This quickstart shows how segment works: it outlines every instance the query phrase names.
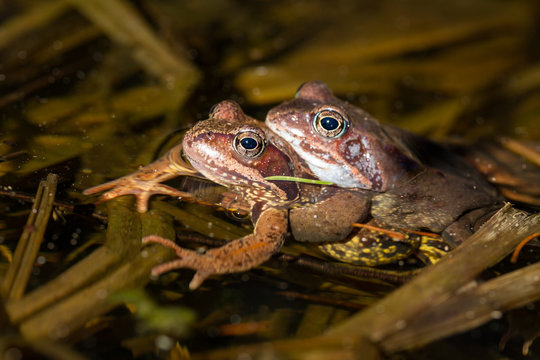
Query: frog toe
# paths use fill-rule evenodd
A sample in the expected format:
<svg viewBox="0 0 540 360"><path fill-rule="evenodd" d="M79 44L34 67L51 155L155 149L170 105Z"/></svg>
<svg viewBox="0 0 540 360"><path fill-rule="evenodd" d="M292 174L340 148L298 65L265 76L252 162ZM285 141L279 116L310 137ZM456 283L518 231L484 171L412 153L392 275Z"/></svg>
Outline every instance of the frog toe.
<svg viewBox="0 0 540 360"><path fill-rule="evenodd" d="M194 290L198 288L211 274L211 273L205 271L199 270L195 273L195 274L191 281L189 285L189 290Z"/></svg>
<svg viewBox="0 0 540 360"><path fill-rule="evenodd" d="M175 269L183 268L184 266L182 259L177 259L172 261L161 264L156 266L151 270L151 274L153 277L157 277L164 273L168 272Z"/></svg>
<svg viewBox="0 0 540 360"><path fill-rule="evenodd" d="M195 290L210 276L218 273L208 262L204 255L194 253L183 258L176 259L172 261L161 264L153 268L151 273L154 278L164 273L177 269L191 269L196 271L189 285L190 290ZM190 250L178 248L187 252ZM177 251L178 253L183 251Z"/></svg>
<svg viewBox="0 0 540 360"><path fill-rule="evenodd" d="M177 255L177 256L182 257L183 253L188 250L186 250L177 245L174 241L155 235L151 235L144 237L142 240L142 244L155 243L157 243L174 250Z"/></svg>
<svg viewBox="0 0 540 360"><path fill-rule="evenodd" d="M148 202L151 195L152 194L141 194L137 196L136 197L136 201L137 211L140 213L145 213L148 209Z"/></svg>

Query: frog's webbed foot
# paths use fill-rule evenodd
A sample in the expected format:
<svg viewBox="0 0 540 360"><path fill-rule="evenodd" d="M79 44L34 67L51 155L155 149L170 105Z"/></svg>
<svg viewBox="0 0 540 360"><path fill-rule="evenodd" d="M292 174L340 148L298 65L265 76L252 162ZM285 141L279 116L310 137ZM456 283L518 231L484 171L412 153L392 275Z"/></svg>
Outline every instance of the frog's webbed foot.
<svg viewBox="0 0 540 360"><path fill-rule="evenodd" d="M174 269L187 268L197 270L189 286L191 290L198 288L206 278L213 274L217 274L218 273L209 258L202 254L192 250L182 248L172 241L155 235L150 235L142 239L143 244L152 243L158 243L174 250L178 258L174 260L158 265L152 269L152 276L158 276Z"/></svg>
<svg viewBox="0 0 540 360"><path fill-rule="evenodd" d="M135 195L137 200L137 210L142 213L147 211L148 207L148 202L151 196L158 194L166 195L174 197L193 198L193 196L189 193L177 190L169 186L152 181L141 180L137 178L137 173L136 173L84 190L82 194L89 195L104 191L107 191L101 195L98 202L103 202L124 195Z"/></svg>
<svg viewBox="0 0 540 360"><path fill-rule="evenodd" d="M82 194L89 195L104 191L107 191L99 197L99 202L107 201L116 197L126 195L135 195L137 199L137 210L140 212L146 212L148 207L148 201L151 196L157 194L161 194L175 197L190 198L194 198L191 194L177 190L169 186L160 183L178 176L187 175L187 176L202 177L196 171L181 158L182 145L180 144L173 148L163 156L154 162L141 168L136 172L118 179L84 190Z"/></svg>
<svg viewBox="0 0 540 360"><path fill-rule="evenodd" d="M222 274L246 271L264 262L280 249L283 243L287 225L287 210L269 209L262 213L256 225L254 233L228 243L223 246L201 253L180 247L173 242L158 236L152 235L143 238L143 243L155 242L171 248L175 251L178 259L156 266L152 271L152 275L158 275L174 269L187 268L197 271L189 285L192 290L198 288L207 277L216 274Z"/></svg>

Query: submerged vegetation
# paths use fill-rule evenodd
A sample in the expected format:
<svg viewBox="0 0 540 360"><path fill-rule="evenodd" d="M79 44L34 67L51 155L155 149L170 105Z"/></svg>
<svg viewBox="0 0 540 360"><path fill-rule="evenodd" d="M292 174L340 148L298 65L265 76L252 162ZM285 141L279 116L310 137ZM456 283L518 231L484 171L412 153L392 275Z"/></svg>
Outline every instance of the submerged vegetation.
<svg viewBox="0 0 540 360"><path fill-rule="evenodd" d="M334 263L308 245L290 242L271 261L246 273L210 278L197 292L187 290L192 271L183 269L151 280L150 269L175 255L160 245L141 246L142 237L156 234L196 248L215 247L252 231L242 215L212 206L153 196L149 212L138 214L133 196L95 204L97 197L82 196L82 190L124 176L151 162L179 141L182 130L205 117L213 104L232 97L250 114L263 120L267 109L291 97L302 82L314 79L325 81L340 96L372 113L378 118L429 137L481 143L482 138L511 137L502 143L520 156L513 165L526 179L539 172L540 110L540 6L534 1L338 1L329 9L325 1L282 1L241 3L229 0L174 1L80 0L52 0L45 2L18 0L0 5L0 353L6 359L41 357L57 359L146 358L189 359L258 358L379 358L383 354L408 358L474 358L476 349L492 359L540 351L535 343L540 285L537 242L527 243L513 264L507 256L529 235L540 231L539 194L528 193L516 204L506 206L464 244L436 264L418 272L410 262L377 270ZM222 189L205 182L182 178L170 184L197 193L210 203ZM502 194L521 193L520 185L499 180Z"/></svg>

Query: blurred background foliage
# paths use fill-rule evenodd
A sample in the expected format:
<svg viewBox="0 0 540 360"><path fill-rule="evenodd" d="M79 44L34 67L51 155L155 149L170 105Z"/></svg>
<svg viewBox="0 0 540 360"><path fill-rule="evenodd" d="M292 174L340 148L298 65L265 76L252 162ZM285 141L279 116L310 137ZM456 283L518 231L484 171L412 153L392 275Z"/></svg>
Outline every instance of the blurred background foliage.
<svg viewBox="0 0 540 360"><path fill-rule="evenodd" d="M247 113L263 120L268 108L292 97L300 84L311 79L323 80L339 96L371 112L377 118L438 139L458 136L472 141L506 135L528 141L540 141L540 5L537 1L455 0L312 1L157 0L21 0L0 2L0 183L3 196L0 200L0 274L4 274L31 207L23 195L32 194L48 172L59 173L57 203L40 251L41 261L29 281L29 291L40 287L105 242L104 224L87 210L73 209L92 200L82 196L80 190L128 174L149 163L176 141L175 132L205 118L212 105L230 97L240 103ZM281 261L262 272L256 271L212 282L202 291L185 294L187 274L169 274L150 287L162 302L182 300L183 305L196 310L201 317L191 327L198 337L189 344L197 351L244 341L316 334L391 290L393 285L378 281L359 290L358 279L339 280L307 274L291 265L285 278L281 272ZM128 348L134 356L157 351L171 358L187 358L189 354L173 341L148 335L156 324L138 327L146 330L119 340L109 331L104 338L94 335L114 327L127 334L133 321L145 321L155 306L144 294L130 293L125 302L145 304L147 311L135 320L128 315L135 307L117 311L112 317L103 315L107 305L93 323L67 337L91 359L102 354L87 355L99 342L121 357ZM195 230L210 237L230 239L246 232L246 224L228 221L222 213L186 203L175 209L161 202L158 208L176 219L176 228ZM313 304L296 293L298 288L332 298L332 305ZM186 320L178 325L180 329L194 323L192 314L181 309L169 310ZM496 344L487 350L464 338L454 340L497 356ZM284 251L289 255L309 251L292 246ZM447 353L448 359L464 355L455 349ZM502 335L500 325L495 324L495 335ZM163 332L170 331L169 323L163 325Z"/></svg>

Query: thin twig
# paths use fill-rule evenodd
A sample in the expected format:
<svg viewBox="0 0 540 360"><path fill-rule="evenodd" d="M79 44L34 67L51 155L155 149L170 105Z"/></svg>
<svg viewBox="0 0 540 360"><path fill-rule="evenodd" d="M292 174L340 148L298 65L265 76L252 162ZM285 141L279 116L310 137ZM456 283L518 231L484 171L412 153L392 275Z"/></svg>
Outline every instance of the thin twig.
<svg viewBox="0 0 540 360"><path fill-rule="evenodd" d="M453 296L460 288L469 283L482 271L499 261L511 252L519 242L529 234L540 230L540 214L531 215L513 208L508 204L495 215L477 232L470 237L466 242L420 274L420 275L373 306L342 323L328 332L329 336L341 335L346 336L365 336L375 342L381 342L393 334L404 330L405 325L428 308L439 305L447 299Z"/></svg>
<svg viewBox="0 0 540 360"><path fill-rule="evenodd" d="M0 190L0 196L5 196L24 201L31 202L35 201L35 196L13 191ZM76 205L71 204L64 201L56 200L52 202L54 207L67 209L77 215L75 211ZM104 221L108 219L105 215L98 213L94 211L89 215L95 218Z"/></svg>
<svg viewBox="0 0 540 360"><path fill-rule="evenodd" d="M35 262L51 212L55 195L58 177L56 174L49 174L46 181L41 182L38 189L35 202L17 246L14 257L2 284L2 292L5 298L11 300L18 299L22 297L31 273L32 268Z"/></svg>

